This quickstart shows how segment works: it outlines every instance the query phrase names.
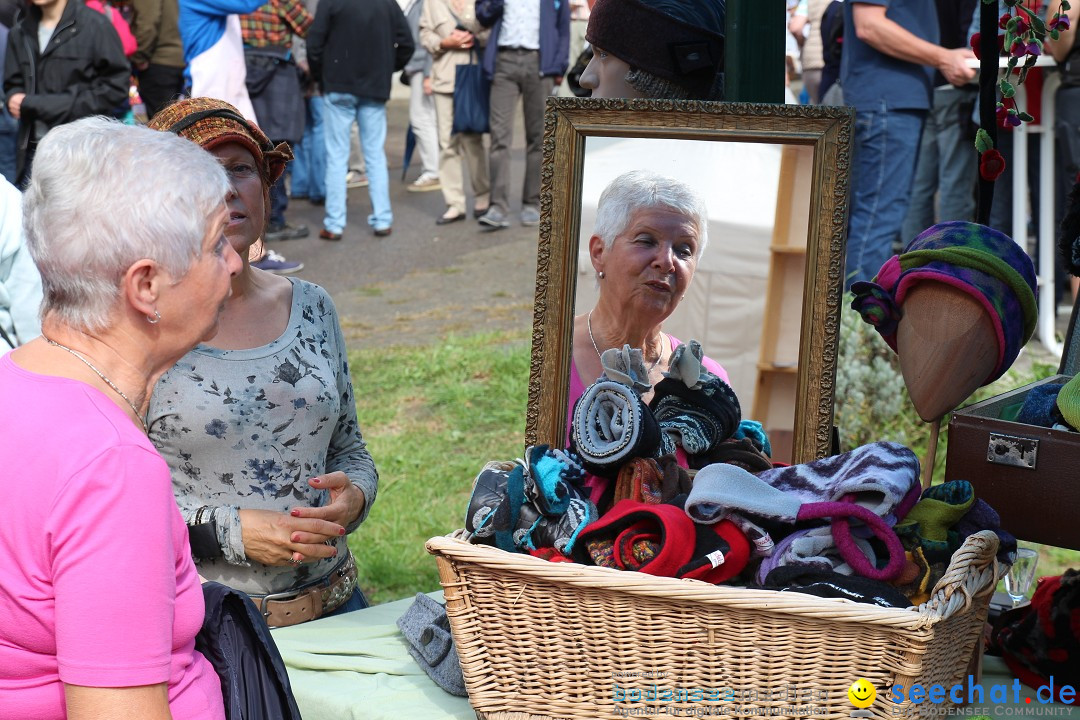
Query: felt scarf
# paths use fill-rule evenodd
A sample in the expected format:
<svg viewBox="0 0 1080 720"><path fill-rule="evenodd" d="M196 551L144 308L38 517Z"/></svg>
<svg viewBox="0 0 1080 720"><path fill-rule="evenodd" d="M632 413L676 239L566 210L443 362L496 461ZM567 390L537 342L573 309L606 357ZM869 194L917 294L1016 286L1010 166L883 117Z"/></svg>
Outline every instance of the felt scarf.
<svg viewBox="0 0 1080 720"><path fill-rule="evenodd" d="M703 351L699 341L691 340L676 347L671 356L665 378L656 385L654 395L650 405L661 431L662 454L674 453L679 446L690 456L708 453L719 443L731 437L739 428L741 412L737 397L728 384L702 366Z"/></svg>
<svg viewBox="0 0 1080 720"><path fill-rule="evenodd" d="M709 465L698 472L685 510L695 522L712 523L733 513L787 525L831 518L833 538L842 558L856 573L874 579L889 580L898 576L903 567L903 550L886 517L895 522L894 514L919 480L919 462L913 452L896 443L879 442L836 456L804 464L764 471L756 476L736 466L723 464ZM880 570L860 551L851 533L850 520L862 521L887 548L889 556L888 564Z"/></svg>
<svg viewBox="0 0 1080 720"><path fill-rule="evenodd" d="M575 405L572 418L571 447L580 457L585 468L595 475L611 478L615 477L620 467L632 458L656 456L660 441L659 429L652 412L642 401L640 393L650 390L641 350L627 345L621 349L611 348L601 355L604 374L584 392Z"/></svg>

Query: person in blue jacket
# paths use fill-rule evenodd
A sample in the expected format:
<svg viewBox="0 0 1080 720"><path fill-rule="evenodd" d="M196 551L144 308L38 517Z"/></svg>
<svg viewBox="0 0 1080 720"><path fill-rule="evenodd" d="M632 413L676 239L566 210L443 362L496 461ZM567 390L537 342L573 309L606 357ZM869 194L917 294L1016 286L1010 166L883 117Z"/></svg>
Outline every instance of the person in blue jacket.
<svg viewBox="0 0 1080 720"><path fill-rule="evenodd" d="M545 100L562 80L568 67L570 32L570 10L568 0L476 0L476 17L483 26L493 28L483 59L484 70L492 81L490 97L490 171L491 199L488 210L478 221L488 229L495 230L509 226L510 164L510 147L517 102L521 98L526 134L526 167L522 195L521 223L525 226L539 225L539 194Z"/></svg>
<svg viewBox="0 0 1080 720"><path fill-rule="evenodd" d="M191 97L209 97L229 102L247 119L257 124L261 124L254 111L246 86L246 67L239 15L252 13L262 5L265 0L179 0L179 13L178 24L183 44Z"/></svg>

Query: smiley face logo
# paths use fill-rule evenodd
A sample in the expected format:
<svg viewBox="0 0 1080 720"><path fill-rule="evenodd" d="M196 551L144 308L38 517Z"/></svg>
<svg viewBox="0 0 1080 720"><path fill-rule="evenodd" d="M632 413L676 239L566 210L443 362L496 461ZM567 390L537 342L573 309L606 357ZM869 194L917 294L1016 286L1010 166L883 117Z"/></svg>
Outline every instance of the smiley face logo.
<svg viewBox="0 0 1080 720"><path fill-rule="evenodd" d="M849 687L848 694L849 699L853 706L859 709L865 709L871 706L876 698L876 688L866 679L860 678Z"/></svg>

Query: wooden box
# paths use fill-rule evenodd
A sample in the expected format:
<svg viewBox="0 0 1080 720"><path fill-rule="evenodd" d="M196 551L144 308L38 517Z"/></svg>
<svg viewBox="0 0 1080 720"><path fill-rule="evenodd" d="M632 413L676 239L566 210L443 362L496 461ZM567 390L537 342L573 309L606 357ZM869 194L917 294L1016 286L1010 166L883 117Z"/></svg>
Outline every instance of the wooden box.
<svg viewBox="0 0 1080 720"><path fill-rule="evenodd" d="M1080 333L1075 333L1079 305L1074 307L1058 375L1025 386L956 411L949 422L945 480L966 479L973 484L976 496L986 501L1000 514L1003 528L1024 540L1066 548L1080 550L1080 434L1019 423L1001 418L1016 415L1009 411L1022 404L1028 392L1038 385L1065 382L1077 372L1080 359Z"/></svg>

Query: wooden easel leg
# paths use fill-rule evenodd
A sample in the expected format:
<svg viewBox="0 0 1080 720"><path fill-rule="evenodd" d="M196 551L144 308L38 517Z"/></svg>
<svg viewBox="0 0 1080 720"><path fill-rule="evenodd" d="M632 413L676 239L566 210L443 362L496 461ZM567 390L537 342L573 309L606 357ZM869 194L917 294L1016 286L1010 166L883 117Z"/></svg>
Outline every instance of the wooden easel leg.
<svg viewBox="0 0 1080 720"><path fill-rule="evenodd" d="M927 451L927 455L924 461L923 468L922 487L923 491L930 487L932 482L941 421L941 417L930 423L930 436Z"/></svg>

